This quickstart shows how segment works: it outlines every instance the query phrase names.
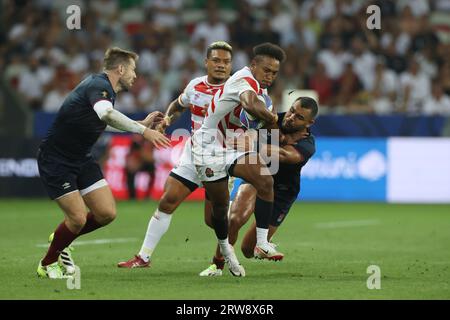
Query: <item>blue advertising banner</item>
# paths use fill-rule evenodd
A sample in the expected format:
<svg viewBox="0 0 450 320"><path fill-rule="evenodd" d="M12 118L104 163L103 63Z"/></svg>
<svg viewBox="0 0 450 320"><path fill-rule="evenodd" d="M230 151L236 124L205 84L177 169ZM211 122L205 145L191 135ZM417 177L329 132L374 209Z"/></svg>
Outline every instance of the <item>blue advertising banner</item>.
<svg viewBox="0 0 450 320"><path fill-rule="evenodd" d="M320 201L386 201L386 179L388 165L387 160L387 146L386 139L349 139L327 138L317 138L316 143L316 153L302 170L301 179L301 188L299 199L303 200Z"/></svg>
<svg viewBox="0 0 450 320"><path fill-rule="evenodd" d="M386 202L386 189L388 168L387 145L387 139L362 139L316 138L316 152L303 169L301 175L301 190L297 199L303 201L375 201ZM231 195L232 200L241 181L237 179Z"/></svg>

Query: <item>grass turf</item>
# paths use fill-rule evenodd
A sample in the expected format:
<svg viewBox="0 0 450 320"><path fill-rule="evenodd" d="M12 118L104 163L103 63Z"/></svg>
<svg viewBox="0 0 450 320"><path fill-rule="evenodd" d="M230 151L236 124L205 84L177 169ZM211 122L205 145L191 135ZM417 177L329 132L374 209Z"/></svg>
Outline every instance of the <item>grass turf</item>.
<svg viewBox="0 0 450 320"><path fill-rule="evenodd" d="M45 200L0 200L0 207L0 299L450 299L450 205L393 205L370 203L344 204L300 203L295 205L274 239L286 256L282 262L246 260L237 248L238 257L246 269L247 278L234 278L226 269L223 277L209 278L198 277L198 273L208 266L214 250L215 234L203 223L202 203L184 203L175 214L169 230L163 238L153 256L152 268L130 270L118 269L115 263L129 258L139 250L149 218L157 206L157 202L118 202L118 218L110 225L78 239L80 242L113 238L113 242L75 244L74 260L81 269L81 290L69 290L64 280L38 279L35 272L38 263L45 251L44 245L48 236L63 218L55 203ZM378 265L381 270L381 290L368 290L365 284L369 276L366 272L368 265Z"/></svg>

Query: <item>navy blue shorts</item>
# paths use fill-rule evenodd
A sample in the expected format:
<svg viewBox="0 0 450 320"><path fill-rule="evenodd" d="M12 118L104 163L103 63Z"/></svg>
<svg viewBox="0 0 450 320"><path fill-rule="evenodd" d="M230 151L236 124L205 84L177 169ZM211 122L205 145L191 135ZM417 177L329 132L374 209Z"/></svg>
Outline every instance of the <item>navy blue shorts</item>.
<svg viewBox="0 0 450 320"><path fill-rule="evenodd" d="M298 193L292 191L292 189L287 186L283 185L274 185L274 201L272 214L270 222L270 225L277 227L281 225L284 220L289 212L290 209L294 202L296 201Z"/></svg>
<svg viewBox="0 0 450 320"><path fill-rule="evenodd" d="M74 162L70 162L66 159L54 154L39 150L38 153L37 160L40 177L49 196L53 200L73 191L86 189L100 180L104 179L104 177L100 167L93 158L89 158L80 163Z"/></svg>

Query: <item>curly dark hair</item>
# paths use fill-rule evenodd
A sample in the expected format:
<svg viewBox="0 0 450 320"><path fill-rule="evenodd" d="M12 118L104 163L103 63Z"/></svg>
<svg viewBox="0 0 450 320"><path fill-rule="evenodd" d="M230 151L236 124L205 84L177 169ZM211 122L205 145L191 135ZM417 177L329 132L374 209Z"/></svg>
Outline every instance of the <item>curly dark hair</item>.
<svg viewBox="0 0 450 320"><path fill-rule="evenodd" d="M275 59L279 61L280 62L284 62L286 58L286 54L282 48L272 43L266 42L253 47L253 59L257 59L258 56L267 56Z"/></svg>

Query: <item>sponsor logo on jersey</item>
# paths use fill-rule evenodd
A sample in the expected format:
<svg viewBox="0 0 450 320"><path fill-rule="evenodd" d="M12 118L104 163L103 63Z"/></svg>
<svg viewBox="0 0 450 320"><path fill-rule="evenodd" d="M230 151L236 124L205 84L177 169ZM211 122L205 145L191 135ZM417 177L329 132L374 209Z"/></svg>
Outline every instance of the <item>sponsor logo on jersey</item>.
<svg viewBox="0 0 450 320"><path fill-rule="evenodd" d="M210 177L214 176L214 172L211 168L207 168L205 171L205 175L208 177Z"/></svg>

